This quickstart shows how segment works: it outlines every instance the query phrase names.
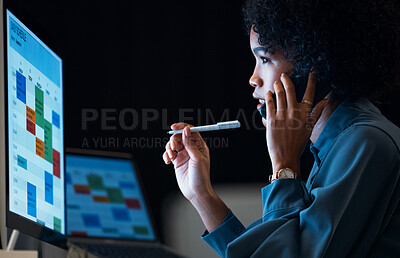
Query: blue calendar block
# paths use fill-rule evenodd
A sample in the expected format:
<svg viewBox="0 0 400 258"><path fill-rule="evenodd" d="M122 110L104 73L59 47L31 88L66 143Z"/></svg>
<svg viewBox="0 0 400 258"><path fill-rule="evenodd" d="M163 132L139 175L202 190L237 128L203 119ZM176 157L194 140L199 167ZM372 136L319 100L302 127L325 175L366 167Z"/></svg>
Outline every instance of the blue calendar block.
<svg viewBox="0 0 400 258"><path fill-rule="evenodd" d="M17 98L23 102L25 105L26 103L26 80L25 76L24 76L18 71L16 71L17 76L16 76L17 94Z"/></svg>
<svg viewBox="0 0 400 258"><path fill-rule="evenodd" d="M53 205L53 175L50 173L46 171L45 172L45 201L48 203Z"/></svg>
<svg viewBox="0 0 400 258"><path fill-rule="evenodd" d="M30 215L36 218L37 211L36 196L36 186L28 182L27 183L27 211L28 215Z"/></svg>
<svg viewBox="0 0 400 258"><path fill-rule="evenodd" d="M60 117L58 113L56 113L53 109L52 111L52 124L58 128L60 128Z"/></svg>

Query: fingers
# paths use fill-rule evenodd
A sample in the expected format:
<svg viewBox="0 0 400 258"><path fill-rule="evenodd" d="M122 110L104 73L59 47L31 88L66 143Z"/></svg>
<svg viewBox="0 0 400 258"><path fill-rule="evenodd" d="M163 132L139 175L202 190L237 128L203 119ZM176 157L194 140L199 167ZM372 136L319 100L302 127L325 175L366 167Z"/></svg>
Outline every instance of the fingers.
<svg viewBox="0 0 400 258"><path fill-rule="evenodd" d="M277 109L277 113L280 113L286 110L286 101L285 92L283 88L282 83L279 81L275 81L274 85L275 95L276 93Z"/></svg>
<svg viewBox="0 0 400 258"><path fill-rule="evenodd" d="M183 149L182 138L182 134L175 134L170 137L170 141L168 141L172 144L170 144L171 150L178 152L179 152Z"/></svg>
<svg viewBox="0 0 400 258"><path fill-rule="evenodd" d="M268 91L266 95L266 96L265 100L266 104L267 117L270 118L270 119L275 117L275 106L271 91Z"/></svg>
<svg viewBox="0 0 400 258"><path fill-rule="evenodd" d="M182 136L182 141L185 148L189 155L192 160L197 161L202 157L204 156L200 151L198 147L199 139L195 139L190 131L189 126L186 126L183 131Z"/></svg>
<svg viewBox="0 0 400 258"><path fill-rule="evenodd" d="M171 148L171 142L169 141L166 145L166 151L169 157L172 161L176 158L177 154L177 152L173 151Z"/></svg>
<svg viewBox="0 0 400 258"><path fill-rule="evenodd" d="M166 164L170 164L171 162L171 160L167 153L167 152L166 150L163 154L163 159L165 163Z"/></svg>
<svg viewBox="0 0 400 258"><path fill-rule="evenodd" d="M181 139L177 139L173 140L169 139L171 140L166 144L165 149L166 149L164 153L163 154L163 159L166 164L170 164L172 160L173 161L174 161L178 154L178 152L182 151L183 147L182 141ZM174 137L177 138L179 137ZM173 138L172 136L171 138Z"/></svg>
<svg viewBox="0 0 400 258"><path fill-rule="evenodd" d="M281 78L284 88L286 96L287 107L290 109L291 109L296 106L297 102L295 90L294 85L290 78L286 73L282 73Z"/></svg>
<svg viewBox="0 0 400 258"><path fill-rule="evenodd" d="M313 102L315 94L317 81L316 76L316 72L314 69L313 71L309 73L309 79L308 77L307 87L305 93L303 97L303 101L306 100ZM309 105L308 103L307 105Z"/></svg>
<svg viewBox="0 0 400 258"><path fill-rule="evenodd" d="M171 129L174 130L179 130L183 129L188 126L189 127L193 127L195 126L186 123L180 122L181 123L176 123L172 125L171 124ZM196 132L191 135L196 139L201 139L203 141L201 137L200 133ZM182 135L183 134L174 134L173 137L179 137L176 139L181 139ZM178 148L175 150L180 151L182 150ZM176 142L179 143L179 142L180 141ZM182 147L183 149L183 146Z"/></svg>
<svg viewBox="0 0 400 258"><path fill-rule="evenodd" d="M208 157L207 147L206 144L198 132L192 133L190 131L190 127L194 127L186 123L176 123L170 126L174 130L179 130L184 129L184 132L181 134L175 134L171 136L169 141L164 148L166 149L163 155L164 163L169 164L175 160L177 156L184 152L184 155L188 155L194 159L198 159L203 156Z"/></svg>
<svg viewBox="0 0 400 258"><path fill-rule="evenodd" d="M179 123L175 123L171 125L171 129L174 130L180 130L186 127L187 126L193 127L194 126L186 123L180 122Z"/></svg>
<svg viewBox="0 0 400 258"><path fill-rule="evenodd" d="M171 136L169 142L168 142L166 147L167 147L169 143L169 147L172 151L176 152L180 152L184 148L182 142L182 134L175 134ZM172 125L171 124L171 129L174 130L180 130L186 127L187 126L193 127L193 126L186 123L176 123Z"/></svg>

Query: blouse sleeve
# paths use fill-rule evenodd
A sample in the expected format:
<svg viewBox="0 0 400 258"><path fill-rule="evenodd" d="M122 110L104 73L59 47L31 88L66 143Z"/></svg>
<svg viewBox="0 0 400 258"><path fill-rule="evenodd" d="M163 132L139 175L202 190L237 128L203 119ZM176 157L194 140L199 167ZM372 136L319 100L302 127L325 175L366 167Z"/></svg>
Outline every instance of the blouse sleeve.
<svg viewBox="0 0 400 258"><path fill-rule="evenodd" d="M203 235L203 239L222 257L321 257L366 256L375 239L381 232L381 226L388 213L392 212L397 205L391 205L394 193L399 192L399 169L400 165L399 151L391 138L382 130L369 126L352 126L340 135L321 163L315 175L312 190L308 190L300 180L288 179L279 179L262 189L263 205L263 215L261 223L249 229L245 229L235 216L231 213L226 217L224 223L211 233Z"/></svg>

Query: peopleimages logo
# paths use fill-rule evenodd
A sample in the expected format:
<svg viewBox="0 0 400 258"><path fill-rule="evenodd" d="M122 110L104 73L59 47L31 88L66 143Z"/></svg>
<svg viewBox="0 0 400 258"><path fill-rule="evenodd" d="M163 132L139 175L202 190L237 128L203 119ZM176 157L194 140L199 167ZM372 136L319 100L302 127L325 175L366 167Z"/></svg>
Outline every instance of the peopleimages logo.
<svg viewBox="0 0 400 258"><path fill-rule="evenodd" d="M11 30L16 34L25 42L26 42L26 35L25 31L21 29L18 25L13 22L11 22Z"/></svg>

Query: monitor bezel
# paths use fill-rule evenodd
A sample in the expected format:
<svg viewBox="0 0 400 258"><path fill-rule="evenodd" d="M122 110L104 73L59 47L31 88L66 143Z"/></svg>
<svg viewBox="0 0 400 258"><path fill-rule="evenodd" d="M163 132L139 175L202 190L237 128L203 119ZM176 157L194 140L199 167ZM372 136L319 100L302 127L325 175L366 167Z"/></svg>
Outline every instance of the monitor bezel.
<svg viewBox="0 0 400 258"><path fill-rule="evenodd" d="M8 72L7 61L8 63L7 54L7 9L14 15L42 41L63 60L61 50L55 46L54 42L41 26L37 24L37 23L23 6L18 4L18 1L7 0L3 0L2 10L3 34L3 38L2 42L3 48L3 67L2 71L4 75L3 91L4 97L4 126L5 158L5 205L6 210L5 219L6 228L16 229L25 234L37 239L54 245L64 249L67 249L66 242L66 196L65 189L66 185L64 179L64 230L65 234L58 232L10 211L9 208L9 168L8 159L9 155L8 150L8 86L7 76ZM62 117L64 117L64 102L63 100ZM65 162L63 162L64 172L63 176L65 179ZM65 132L62 137L63 145L65 141ZM64 154L61 158L65 159L65 145L64 148ZM63 64L61 72L63 73ZM63 129L64 127L64 123L62 123ZM64 90L64 85L61 86Z"/></svg>
<svg viewBox="0 0 400 258"><path fill-rule="evenodd" d="M106 240L109 242L115 241L119 243L123 242L130 243L161 243L159 232L156 226L153 214L151 210L146 190L144 186L140 170L137 161L131 153L122 152L118 152L98 150L85 149L73 148L65 148L65 156L70 155L78 155L92 157L97 157L114 158L126 160L130 160L136 172L136 175L142 191L143 198L145 202L146 208L148 212L151 224L153 228L155 236L155 240L130 239L128 238L110 238L104 237L82 236L76 236L68 235L68 226L66 222L66 232L68 239L72 241L72 242L89 240L94 241L98 240L102 241Z"/></svg>

